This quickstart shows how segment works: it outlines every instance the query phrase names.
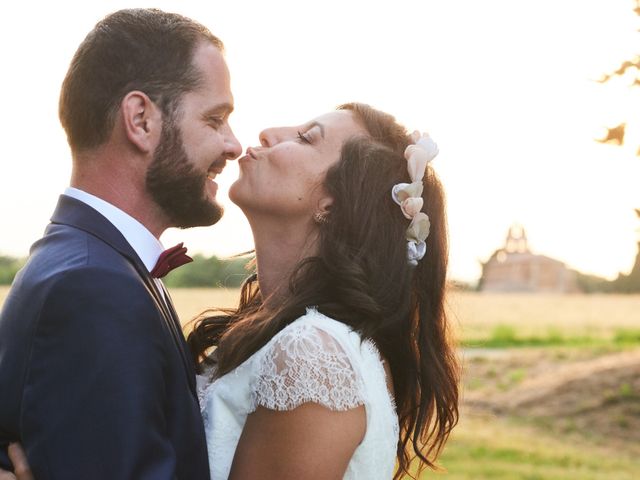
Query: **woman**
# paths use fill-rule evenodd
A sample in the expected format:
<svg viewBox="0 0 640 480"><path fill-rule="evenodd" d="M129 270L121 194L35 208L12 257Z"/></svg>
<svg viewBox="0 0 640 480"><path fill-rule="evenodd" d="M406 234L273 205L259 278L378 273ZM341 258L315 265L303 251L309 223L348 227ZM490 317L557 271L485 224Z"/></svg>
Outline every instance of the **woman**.
<svg viewBox="0 0 640 480"><path fill-rule="evenodd" d="M270 129L260 133L261 147L250 148L240 161L240 176L230 189L230 198L245 212L255 236L257 273L244 284L239 307L198 321L188 341L202 369L214 365L207 375L213 381L201 391L212 478L359 478L399 478L408 472L410 461L417 456L421 468L432 467L458 417L458 367L444 311L447 244L443 190L428 163L438 151L428 137L412 137L390 116L363 104L347 104L302 126Z"/></svg>

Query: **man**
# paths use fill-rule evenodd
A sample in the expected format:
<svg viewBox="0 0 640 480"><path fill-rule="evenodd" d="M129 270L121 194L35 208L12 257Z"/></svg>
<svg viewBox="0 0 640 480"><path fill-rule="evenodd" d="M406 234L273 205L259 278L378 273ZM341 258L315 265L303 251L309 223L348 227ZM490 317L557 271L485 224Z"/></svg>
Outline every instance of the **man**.
<svg viewBox="0 0 640 480"><path fill-rule="evenodd" d="M234 106L221 42L204 27L189 19L157 10L139 9L118 11L98 23L81 44L72 61L61 90L59 114L71 148L73 163L71 186L62 195L43 238L33 245L28 263L17 276L0 315L0 468L9 470L8 447L11 442L21 441L35 479L209 479L206 445L196 394L193 367L171 302L159 279L171 266L185 262L184 249L175 248L160 266L155 265L163 250L158 238L166 228L211 225L223 214L215 199L217 186L213 180L228 160L238 157L242 150L227 121Z"/></svg>

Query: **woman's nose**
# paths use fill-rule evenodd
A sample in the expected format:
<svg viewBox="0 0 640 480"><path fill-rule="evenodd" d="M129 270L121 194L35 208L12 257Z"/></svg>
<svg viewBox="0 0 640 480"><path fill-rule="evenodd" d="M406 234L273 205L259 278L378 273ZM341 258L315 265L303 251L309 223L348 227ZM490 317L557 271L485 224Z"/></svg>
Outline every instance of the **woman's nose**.
<svg viewBox="0 0 640 480"><path fill-rule="evenodd" d="M275 138L275 132L273 128L269 128L260 132L259 136L260 144L264 147L271 147L276 143Z"/></svg>

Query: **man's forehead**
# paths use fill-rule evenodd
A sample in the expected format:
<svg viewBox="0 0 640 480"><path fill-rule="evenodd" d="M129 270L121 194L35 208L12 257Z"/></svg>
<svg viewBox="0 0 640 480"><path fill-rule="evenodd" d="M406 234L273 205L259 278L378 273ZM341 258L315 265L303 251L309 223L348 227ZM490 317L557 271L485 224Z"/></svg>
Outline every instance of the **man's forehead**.
<svg viewBox="0 0 640 480"><path fill-rule="evenodd" d="M194 55L194 59L193 63L201 77L198 85L192 93L197 96L202 104L201 106L207 113L219 115L228 115L234 110L234 101L230 86L230 78L229 71L222 53L215 45L208 43L201 43Z"/></svg>

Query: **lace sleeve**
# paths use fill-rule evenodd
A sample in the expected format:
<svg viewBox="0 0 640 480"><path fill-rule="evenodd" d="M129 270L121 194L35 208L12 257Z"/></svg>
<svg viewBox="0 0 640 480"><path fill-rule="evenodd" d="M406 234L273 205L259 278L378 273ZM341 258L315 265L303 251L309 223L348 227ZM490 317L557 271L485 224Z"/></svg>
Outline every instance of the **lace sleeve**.
<svg viewBox="0 0 640 480"><path fill-rule="evenodd" d="M362 393L362 384L351 363L347 354L336 340L326 332L313 326L304 324L290 326L274 341L268 346L257 367L257 375L252 394L254 410L258 405L273 410L290 410L308 402L317 403L329 409L342 411L354 408L364 403Z"/></svg>

